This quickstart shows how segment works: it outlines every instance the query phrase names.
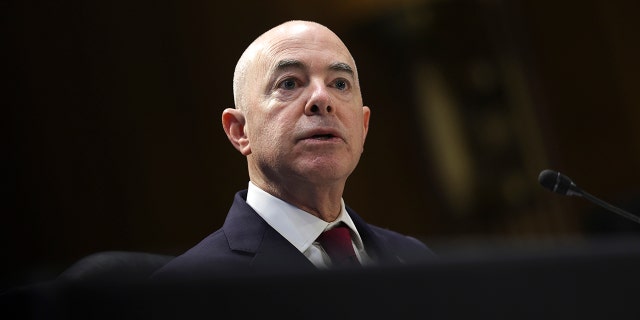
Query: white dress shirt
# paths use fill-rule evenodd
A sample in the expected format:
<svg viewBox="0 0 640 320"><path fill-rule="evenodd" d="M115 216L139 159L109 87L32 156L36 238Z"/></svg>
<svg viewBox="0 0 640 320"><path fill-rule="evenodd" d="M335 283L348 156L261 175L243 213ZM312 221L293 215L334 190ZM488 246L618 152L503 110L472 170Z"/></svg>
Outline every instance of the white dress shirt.
<svg viewBox="0 0 640 320"><path fill-rule="evenodd" d="M323 269L327 268L332 264L328 255L316 240L323 231L330 229L342 222L350 229L355 252L361 264L366 265L370 263L370 259L367 255L360 236L353 222L346 211L343 198L341 201L341 211L337 219L332 222L327 222L276 197L264 191L250 181L248 187L247 202L265 221L309 259L317 267Z"/></svg>

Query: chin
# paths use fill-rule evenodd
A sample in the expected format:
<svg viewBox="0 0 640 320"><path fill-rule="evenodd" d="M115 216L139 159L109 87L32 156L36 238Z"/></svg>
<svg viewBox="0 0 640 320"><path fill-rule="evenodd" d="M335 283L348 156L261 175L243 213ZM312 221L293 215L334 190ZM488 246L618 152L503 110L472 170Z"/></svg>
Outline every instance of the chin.
<svg viewBox="0 0 640 320"><path fill-rule="evenodd" d="M323 162L315 161L313 162L309 162L303 165L298 171L310 181L319 183L344 180L344 182L349 175L353 170L353 167L347 167L344 163L336 162Z"/></svg>

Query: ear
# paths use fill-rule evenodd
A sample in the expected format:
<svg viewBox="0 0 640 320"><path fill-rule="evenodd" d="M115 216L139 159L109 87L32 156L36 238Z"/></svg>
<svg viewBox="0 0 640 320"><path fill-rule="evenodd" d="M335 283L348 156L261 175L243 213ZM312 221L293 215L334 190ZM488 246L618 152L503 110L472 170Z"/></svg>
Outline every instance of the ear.
<svg viewBox="0 0 640 320"><path fill-rule="evenodd" d="M363 142L365 141L368 131L369 125L369 121L371 112L369 107L365 106L363 106L363 124L364 128L363 133Z"/></svg>
<svg viewBox="0 0 640 320"><path fill-rule="evenodd" d="M234 108L226 108L222 114L222 122L223 128L229 140L236 149L242 154L246 156L251 154L251 150L249 140L246 134L245 128L246 120L243 112Z"/></svg>

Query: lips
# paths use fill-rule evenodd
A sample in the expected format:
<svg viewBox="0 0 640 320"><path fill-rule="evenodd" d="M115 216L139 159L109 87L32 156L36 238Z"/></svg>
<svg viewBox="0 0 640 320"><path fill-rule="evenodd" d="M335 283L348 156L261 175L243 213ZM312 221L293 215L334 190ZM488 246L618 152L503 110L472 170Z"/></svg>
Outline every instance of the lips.
<svg viewBox="0 0 640 320"><path fill-rule="evenodd" d="M333 135L331 134L317 134L319 135L314 135L308 138L313 139L319 139L321 140L330 139L336 136Z"/></svg>
<svg viewBox="0 0 640 320"><path fill-rule="evenodd" d="M302 134L302 138L299 140L309 140L307 139L322 140L341 139L343 140L342 136L337 130L330 128L318 128L316 129L308 130Z"/></svg>

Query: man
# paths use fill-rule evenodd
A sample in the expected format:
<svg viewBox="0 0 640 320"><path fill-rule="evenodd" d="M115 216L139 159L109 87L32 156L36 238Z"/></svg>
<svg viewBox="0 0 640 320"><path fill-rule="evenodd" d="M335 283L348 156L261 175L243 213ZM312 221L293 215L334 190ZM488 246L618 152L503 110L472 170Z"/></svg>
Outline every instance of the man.
<svg viewBox="0 0 640 320"><path fill-rule="evenodd" d="M223 226L194 247L170 262L154 274L154 278L218 275L225 271L238 273L267 271L271 272L308 271L336 267L340 262L329 256L330 244L321 245L319 239L325 230L347 230L342 234L351 237L348 247L356 256L349 259L362 267L423 262L433 259L433 254L424 244L415 239L365 223L354 211L345 206L342 196L347 179L359 161L369 127L370 109L363 105L355 61L342 41L325 26L310 21L288 21L262 34L243 53L236 66L233 82L235 106L222 112L222 125L232 145L246 157L250 181L248 189L237 193Z"/></svg>

